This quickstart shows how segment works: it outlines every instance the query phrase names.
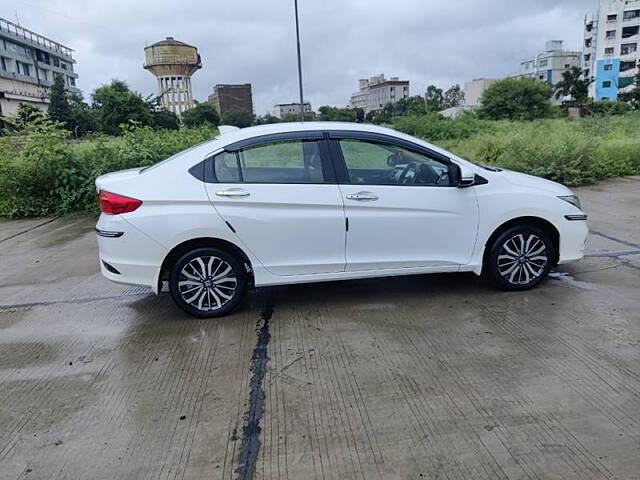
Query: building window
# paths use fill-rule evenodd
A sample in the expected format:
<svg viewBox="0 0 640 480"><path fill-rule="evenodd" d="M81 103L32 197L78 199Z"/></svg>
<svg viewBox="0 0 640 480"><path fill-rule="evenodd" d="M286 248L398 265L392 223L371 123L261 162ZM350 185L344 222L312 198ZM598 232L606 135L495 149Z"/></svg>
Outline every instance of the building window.
<svg viewBox="0 0 640 480"><path fill-rule="evenodd" d="M60 62L58 57L53 57L53 65L56 67L60 67Z"/></svg>
<svg viewBox="0 0 640 480"><path fill-rule="evenodd" d="M591 58L591 54L587 54L585 55L584 56L584 60L585 62L589 62Z"/></svg>
<svg viewBox="0 0 640 480"><path fill-rule="evenodd" d="M6 61L4 57L0 57L0 61L1 67L3 71L7 71L7 66Z"/></svg>
<svg viewBox="0 0 640 480"><path fill-rule="evenodd" d="M607 17L607 22L612 22L612 23L617 21L617 14L609 14Z"/></svg>
<svg viewBox="0 0 640 480"><path fill-rule="evenodd" d="M546 67L548 64L548 59L541 59L539 63L539 67Z"/></svg>
<svg viewBox="0 0 640 480"><path fill-rule="evenodd" d="M67 66L66 63L62 62L60 62L60 66L63 70L67 70Z"/></svg>
<svg viewBox="0 0 640 480"><path fill-rule="evenodd" d="M606 32L606 38L609 39L614 39L616 36L616 32L615 30L611 30Z"/></svg>
<svg viewBox="0 0 640 480"><path fill-rule="evenodd" d="M26 76L30 76L30 65L27 64L22 62L16 62L17 66L17 71L18 73Z"/></svg>
<svg viewBox="0 0 640 480"><path fill-rule="evenodd" d="M38 68L38 75L41 80L47 80L49 79L48 75L48 71L44 69L40 68Z"/></svg>
<svg viewBox="0 0 640 480"><path fill-rule="evenodd" d="M612 82L607 80L602 82L602 86L603 88L607 88L611 87L612 83Z"/></svg>
<svg viewBox="0 0 640 480"><path fill-rule="evenodd" d="M67 77L68 85L70 85L68 86L75 87L75 78L70 76Z"/></svg>
<svg viewBox="0 0 640 480"><path fill-rule="evenodd" d="M632 10L628 11L624 11L624 20L627 21L635 19L640 17L640 10Z"/></svg>
<svg viewBox="0 0 640 480"><path fill-rule="evenodd" d="M636 42L631 44L625 44L621 45L621 55L626 55L637 52L637 46Z"/></svg>
<svg viewBox="0 0 640 480"><path fill-rule="evenodd" d="M614 53L614 48L612 47L608 47L606 48L605 49L605 55L613 55Z"/></svg>
<svg viewBox="0 0 640 480"><path fill-rule="evenodd" d="M604 65L604 70L607 71L612 71L613 67L613 65L611 64L608 64Z"/></svg>

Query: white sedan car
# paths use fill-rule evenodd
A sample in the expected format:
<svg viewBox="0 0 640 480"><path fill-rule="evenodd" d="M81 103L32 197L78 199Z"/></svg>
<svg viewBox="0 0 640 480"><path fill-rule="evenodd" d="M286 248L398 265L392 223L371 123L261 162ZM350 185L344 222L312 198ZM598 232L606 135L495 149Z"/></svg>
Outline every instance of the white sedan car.
<svg viewBox="0 0 640 480"><path fill-rule="evenodd" d="M102 213L96 227L102 273L111 281L149 286L158 294L166 281L177 306L197 317L212 317L227 314L238 304L249 285L262 286L445 272L482 272L500 287L509 290L525 290L540 284L553 266L582 259L588 228L577 197L565 186L536 177L474 164L421 140L392 130L366 124L318 123L275 124L242 129L221 127L222 134L153 166L107 174L96 179Z"/></svg>

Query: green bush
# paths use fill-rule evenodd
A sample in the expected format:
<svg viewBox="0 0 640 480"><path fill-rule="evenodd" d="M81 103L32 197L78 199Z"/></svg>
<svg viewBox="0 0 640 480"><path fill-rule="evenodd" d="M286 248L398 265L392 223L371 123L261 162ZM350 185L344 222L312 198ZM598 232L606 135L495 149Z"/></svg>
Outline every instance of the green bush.
<svg viewBox="0 0 640 480"><path fill-rule="evenodd" d="M95 136L90 140L74 143L68 138L70 133L57 124L45 121L26 124L20 129L0 138L0 215L9 217L50 215L74 212L96 212L96 195L94 182L97 176L114 171L151 165L193 145L213 137L217 134L217 130L211 127L177 130L154 130L149 127L138 128L133 126L124 128L122 137Z"/></svg>
<svg viewBox="0 0 640 480"><path fill-rule="evenodd" d="M571 186L575 186L592 183L613 176L640 174L640 137L636 136L640 125L640 114L630 114L616 117L594 117L572 120L553 119L530 122L496 122L492 133L481 133L462 139L440 142L442 146L463 157L475 162L493 165L547 178Z"/></svg>

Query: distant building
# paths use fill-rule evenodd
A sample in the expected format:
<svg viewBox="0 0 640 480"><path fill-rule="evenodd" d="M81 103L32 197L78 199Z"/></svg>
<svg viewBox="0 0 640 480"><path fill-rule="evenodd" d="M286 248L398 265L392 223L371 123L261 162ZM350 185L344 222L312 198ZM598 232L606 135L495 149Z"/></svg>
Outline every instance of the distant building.
<svg viewBox="0 0 640 480"><path fill-rule="evenodd" d="M274 106L273 115L281 120L284 115L291 114L295 114L299 115L301 111L299 103L286 103L284 104L278 104ZM310 103L305 101L303 105L304 113L312 113L313 111Z"/></svg>
<svg viewBox="0 0 640 480"><path fill-rule="evenodd" d="M145 47L145 62L144 67L157 77L158 85L158 94L161 106L175 113L180 116L182 112L194 106L191 82L191 76L202 67L201 59L196 47L176 40L172 37L167 37L166 39Z"/></svg>
<svg viewBox="0 0 640 480"><path fill-rule="evenodd" d="M590 87L590 95L598 101L603 100L616 101L619 94L633 89L633 78L638 72L637 64L640 59L640 53L638 46L640 39L640 0L612 0L601 3L598 11L587 13L585 20L584 44L583 57L583 77L593 77L594 81Z"/></svg>
<svg viewBox="0 0 640 480"><path fill-rule="evenodd" d="M367 113L374 111L381 110L386 104L395 102L403 98L409 98L409 81L401 80L397 77L385 78L384 73L367 79L359 79L359 91L352 94L350 102L350 108L362 108Z"/></svg>
<svg viewBox="0 0 640 480"><path fill-rule="evenodd" d="M491 85L497 81L497 79L483 78L479 78L465 83L463 89L465 95L464 106L473 107L480 107L480 100L485 90Z"/></svg>
<svg viewBox="0 0 640 480"><path fill-rule="evenodd" d="M520 65L520 73L515 77L534 78L549 84L550 85L555 85L562 80L563 73L573 67L580 67L582 53L577 51L569 51L563 50L563 40L552 40L546 42L545 51L538 54L534 57L522 61Z"/></svg>
<svg viewBox="0 0 640 480"><path fill-rule="evenodd" d="M21 102L31 105L45 111L49 102L49 88L53 83L54 75L62 75L67 89L71 92L80 94L80 90L76 86L78 74L74 72L75 60L72 56L72 49L50 39L11 22L0 18L0 115L15 114Z"/></svg>
<svg viewBox="0 0 640 480"><path fill-rule="evenodd" d="M208 98L208 102L213 105L221 116L226 112L235 110L238 111L246 111L253 114L252 87L250 83L245 84L216 84L213 89L213 93Z"/></svg>

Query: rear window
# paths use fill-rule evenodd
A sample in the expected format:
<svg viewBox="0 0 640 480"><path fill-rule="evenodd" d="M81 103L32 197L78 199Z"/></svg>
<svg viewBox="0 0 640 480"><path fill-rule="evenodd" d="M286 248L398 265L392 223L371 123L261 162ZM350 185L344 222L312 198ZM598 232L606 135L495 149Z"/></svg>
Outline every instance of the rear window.
<svg viewBox="0 0 640 480"><path fill-rule="evenodd" d="M248 183L291 184L324 183L325 179L322 166L319 144L316 140L294 140L269 143L234 152L224 152L214 157L214 169L216 180L220 183Z"/></svg>

